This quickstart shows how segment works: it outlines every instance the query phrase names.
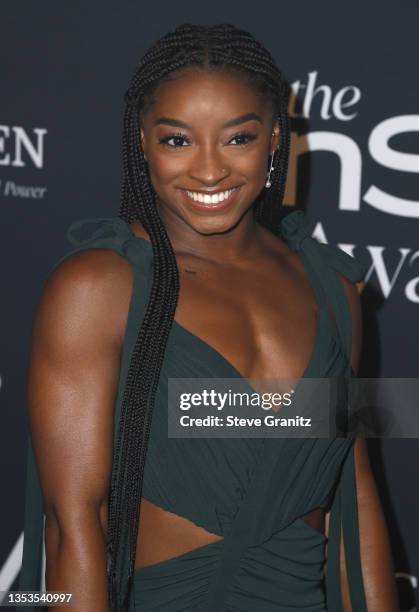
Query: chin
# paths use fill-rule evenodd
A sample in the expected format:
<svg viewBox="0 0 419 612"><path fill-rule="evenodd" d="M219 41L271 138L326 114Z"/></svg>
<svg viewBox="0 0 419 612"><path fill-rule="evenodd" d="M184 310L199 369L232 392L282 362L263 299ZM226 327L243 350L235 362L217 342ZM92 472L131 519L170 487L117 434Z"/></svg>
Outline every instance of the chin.
<svg viewBox="0 0 419 612"><path fill-rule="evenodd" d="M218 218L202 217L193 219L189 218L187 221L190 226L198 233L205 235L226 233L234 228L240 220L241 216L234 216L234 218L230 215L226 215Z"/></svg>

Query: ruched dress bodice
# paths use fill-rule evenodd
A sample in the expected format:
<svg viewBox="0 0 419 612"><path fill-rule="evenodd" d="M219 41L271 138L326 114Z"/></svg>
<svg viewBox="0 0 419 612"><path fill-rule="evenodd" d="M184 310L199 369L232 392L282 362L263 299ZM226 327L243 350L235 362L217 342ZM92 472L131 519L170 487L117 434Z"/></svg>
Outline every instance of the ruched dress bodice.
<svg viewBox="0 0 419 612"><path fill-rule="evenodd" d="M353 609L362 612L366 609L360 561L355 479L353 439L349 437L309 438L168 438L168 380L179 378L242 378L236 368L220 353L174 320L169 336L155 400L146 460L142 493L145 499L224 538L177 557L135 570L130 609L145 612L201 611L206 612L321 612L342 610L339 573L340 529L344 534L346 562ZM291 248L300 254L318 304L317 328L314 348L302 378L354 377L349 361L351 349L351 319L347 299L338 272L354 282L364 279L365 265L337 248L319 242L310 236L303 211L293 211L284 218L281 225L283 237ZM117 217L78 220L68 229L68 238L75 247L66 257L83 248L111 248L130 261L134 271L134 283L124 342L115 411L115 437L117 431L123 392L131 356L147 303L153 275L153 252L150 242L134 235L126 222ZM42 503L32 449L29 440L25 522L25 545L20 588L37 590L40 578L42 549ZM331 509L328 538L304 521L303 517L316 508ZM118 578L122 589L125 578L123 567Z"/></svg>

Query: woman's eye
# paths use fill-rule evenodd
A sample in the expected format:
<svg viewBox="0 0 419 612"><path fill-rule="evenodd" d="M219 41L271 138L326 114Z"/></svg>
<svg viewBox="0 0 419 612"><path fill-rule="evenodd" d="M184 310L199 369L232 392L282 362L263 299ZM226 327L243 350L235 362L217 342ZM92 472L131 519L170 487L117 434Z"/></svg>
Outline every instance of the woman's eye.
<svg viewBox="0 0 419 612"><path fill-rule="evenodd" d="M180 148L183 146L181 142L185 142L189 143L188 139L182 134L173 134L166 136L159 139L159 143L165 145L166 145L172 148ZM172 143L169 141L173 141L174 144L170 144Z"/></svg>
<svg viewBox="0 0 419 612"><path fill-rule="evenodd" d="M254 140L257 138L256 134L250 133L241 133L234 136L233 137L230 141L231 143L231 140L239 140L238 144L240 145L244 145L249 144L247 143Z"/></svg>
<svg viewBox="0 0 419 612"><path fill-rule="evenodd" d="M165 146L172 148L181 148L185 146L190 144L189 139L184 135L180 133L170 134L159 139L159 143ZM244 146L257 138L257 134L247 133L239 133L234 136L230 139L229 143L236 141L238 146Z"/></svg>

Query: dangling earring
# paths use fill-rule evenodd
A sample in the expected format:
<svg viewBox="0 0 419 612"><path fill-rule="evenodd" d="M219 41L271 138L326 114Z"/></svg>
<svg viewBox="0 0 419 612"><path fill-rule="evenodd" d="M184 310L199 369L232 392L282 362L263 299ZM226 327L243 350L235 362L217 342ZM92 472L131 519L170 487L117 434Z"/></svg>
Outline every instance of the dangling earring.
<svg viewBox="0 0 419 612"><path fill-rule="evenodd" d="M272 184L271 181L271 175L272 171L276 168L273 166L273 162L275 151L272 154L271 159L270 166L269 170L267 174L267 180L265 184L266 189L267 188L270 188Z"/></svg>
<svg viewBox="0 0 419 612"><path fill-rule="evenodd" d="M266 188L270 188L272 184L271 180L271 176L272 172L275 168L273 165L274 156L275 152L276 149L280 149L278 145L275 150L273 152L271 158L270 166L269 170L267 174L267 179L265 185ZM274 133L273 131L272 136L275 136L275 132Z"/></svg>

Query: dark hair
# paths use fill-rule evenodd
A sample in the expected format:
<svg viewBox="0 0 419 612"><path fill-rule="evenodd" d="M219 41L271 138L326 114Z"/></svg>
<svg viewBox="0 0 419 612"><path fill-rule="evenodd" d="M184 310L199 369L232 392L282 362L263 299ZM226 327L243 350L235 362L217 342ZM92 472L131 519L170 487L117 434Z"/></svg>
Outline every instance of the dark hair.
<svg viewBox="0 0 419 612"><path fill-rule="evenodd" d="M279 152L271 178L272 185L269 190L264 189L254 204L256 219L278 236L288 163L290 132L287 110L288 95L286 86L270 53L247 32L228 24L205 26L183 24L157 41L145 54L140 62L125 94L126 107L124 117L122 146L123 156L123 180L119 216L127 222L139 220L149 235L153 252L153 279L148 303L132 355L123 396L118 438L114 450L108 517L108 567L109 603L111 611L124 609L128 604L132 585L144 469L154 401L166 345L175 313L179 289L178 271L175 256L164 225L157 211L156 199L139 139L141 118L154 100L162 83L181 75L182 70L194 66L205 71L227 71L253 87L269 103L280 128ZM124 593L118 592L117 575L124 562L120 552L125 545L129 551L128 577Z"/></svg>

